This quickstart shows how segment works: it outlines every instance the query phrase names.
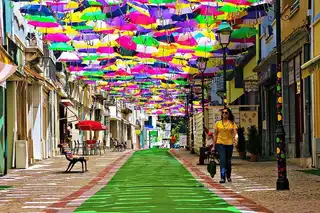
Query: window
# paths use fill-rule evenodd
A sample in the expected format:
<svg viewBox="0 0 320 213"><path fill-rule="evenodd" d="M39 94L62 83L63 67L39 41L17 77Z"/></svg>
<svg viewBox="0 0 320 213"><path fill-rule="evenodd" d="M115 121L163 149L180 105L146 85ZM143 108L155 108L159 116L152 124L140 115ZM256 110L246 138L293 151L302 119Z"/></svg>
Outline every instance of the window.
<svg viewBox="0 0 320 213"><path fill-rule="evenodd" d="M302 114L303 116L303 110L301 107L301 100L304 100L301 96L302 92L301 91L302 87L301 86L301 55L299 54L291 59L291 60L284 64L283 71L283 92L284 106L283 104L284 110L284 122L285 130L287 134L287 140L292 143L296 143L296 140L300 140L300 138L296 138L297 136L296 131L303 131L303 125L302 123L303 119ZM299 111L299 113L296 112Z"/></svg>
<svg viewBox="0 0 320 213"><path fill-rule="evenodd" d="M265 31L266 39L266 40L272 36L273 34L273 29L272 25L268 25Z"/></svg>

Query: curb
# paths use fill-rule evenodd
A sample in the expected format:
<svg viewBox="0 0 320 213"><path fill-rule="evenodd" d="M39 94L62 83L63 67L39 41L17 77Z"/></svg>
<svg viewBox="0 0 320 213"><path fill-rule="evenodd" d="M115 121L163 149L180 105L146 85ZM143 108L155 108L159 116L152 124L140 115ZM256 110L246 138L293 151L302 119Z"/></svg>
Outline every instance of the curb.
<svg viewBox="0 0 320 213"><path fill-rule="evenodd" d="M234 206L239 210L242 212L259 213L273 213L273 212L266 208L245 197L244 197L216 182L207 175L201 171L195 166L192 165L190 161L187 160L182 158L175 150L172 149L168 152L179 161L194 177L197 181L203 184L211 191L223 199L230 204Z"/></svg>

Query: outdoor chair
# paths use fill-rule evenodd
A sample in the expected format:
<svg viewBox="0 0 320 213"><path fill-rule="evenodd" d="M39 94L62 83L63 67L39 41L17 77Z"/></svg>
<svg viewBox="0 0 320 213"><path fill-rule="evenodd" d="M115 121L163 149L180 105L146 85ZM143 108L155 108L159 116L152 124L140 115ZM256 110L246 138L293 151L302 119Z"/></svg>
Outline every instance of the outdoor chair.
<svg viewBox="0 0 320 213"><path fill-rule="evenodd" d="M75 139L74 141L74 145L72 150L73 152L73 154L78 154L79 150L79 145Z"/></svg>
<svg viewBox="0 0 320 213"><path fill-rule="evenodd" d="M96 147L95 151L96 150L97 153L99 151L100 156L101 154L101 150L104 150L104 146L102 142L99 140L97 143L95 149Z"/></svg>
<svg viewBox="0 0 320 213"><path fill-rule="evenodd" d="M73 155L70 149L67 145L61 143L60 148L62 147L64 154L66 158L69 162L69 164L66 170L66 172L70 172L76 163L79 162L82 164L82 172L88 171L87 167L87 163L88 159L86 157L82 156Z"/></svg>

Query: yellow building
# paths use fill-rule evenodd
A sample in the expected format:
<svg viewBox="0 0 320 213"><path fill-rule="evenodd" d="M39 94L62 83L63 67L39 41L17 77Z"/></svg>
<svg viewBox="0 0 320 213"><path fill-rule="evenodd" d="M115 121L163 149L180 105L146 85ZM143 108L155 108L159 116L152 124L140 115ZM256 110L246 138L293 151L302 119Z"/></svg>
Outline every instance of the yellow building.
<svg viewBox="0 0 320 213"><path fill-rule="evenodd" d="M311 166L310 137L310 117L309 108L305 107L310 103L310 79L302 79L301 65L308 61L310 53L309 44L309 34L308 29L309 25L308 18L308 1L290 0L281 1L282 14L281 25L282 53L283 89L284 126L286 134L286 141L288 145L287 152L287 156L290 158L295 158L299 159L299 162L307 166Z"/></svg>
<svg viewBox="0 0 320 213"><path fill-rule="evenodd" d="M311 54L312 54L311 60L308 61L301 66L302 70L302 77L305 78L311 76L313 84L313 93L312 97L313 103L313 128L313 139L312 143L313 157L313 163L316 167L320 168L320 152L316 150L320 150L320 126L319 122L316 122L315 119L320 117L320 35L320 1L316 0L313 0L312 10L313 18L312 16L311 27L312 28L311 35L311 40L312 50Z"/></svg>

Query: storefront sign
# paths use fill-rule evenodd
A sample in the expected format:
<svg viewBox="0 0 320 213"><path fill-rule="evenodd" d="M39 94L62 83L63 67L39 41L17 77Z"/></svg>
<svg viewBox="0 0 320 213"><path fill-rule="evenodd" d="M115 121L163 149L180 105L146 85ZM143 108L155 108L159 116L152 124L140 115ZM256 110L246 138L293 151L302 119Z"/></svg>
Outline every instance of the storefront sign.
<svg viewBox="0 0 320 213"><path fill-rule="evenodd" d="M255 92L259 91L259 84L257 80L245 80L244 83L244 88L245 92Z"/></svg>

